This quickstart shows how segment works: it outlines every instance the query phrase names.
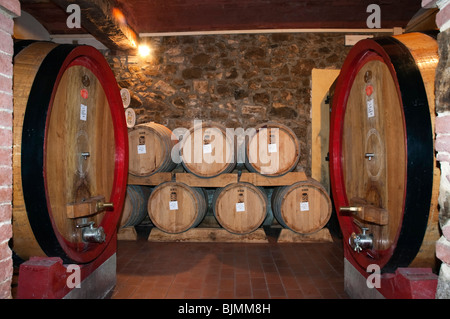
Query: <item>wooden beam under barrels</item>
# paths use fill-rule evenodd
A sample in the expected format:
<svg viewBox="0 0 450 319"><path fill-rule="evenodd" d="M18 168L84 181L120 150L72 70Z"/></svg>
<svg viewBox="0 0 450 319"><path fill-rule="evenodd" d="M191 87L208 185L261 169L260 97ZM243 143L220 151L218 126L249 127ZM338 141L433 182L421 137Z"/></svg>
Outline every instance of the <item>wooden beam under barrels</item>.
<svg viewBox="0 0 450 319"><path fill-rule="evenodd" d="M173 178L173 174L170 172L161 172L148 176L137 176L129 174L128 176L128 180L127 184L130 185L144 185L153 186L161 184L161 183L171 181Z"/></svg>
<svg viewBox="0 0 450 319"><path fill-rule="evenodd" d="M233 173L224 173L217 176L216 177L206 178L199 177L189 173L176 173L176 181L181 182L192 187L224 187L229 184L233 183L237 183L238 179L238 175Z"/></svg>
<svg viewBox="0 0 450 319"><path fill-rule="evenodd" d="M240 182L247 182L252 184L256 186L280 186L291 185L297 182L302 181L306 181L308 176L303 172L290 172L284 175L275 177L266 176L256 173L242 173L239 179Z"/></svg>

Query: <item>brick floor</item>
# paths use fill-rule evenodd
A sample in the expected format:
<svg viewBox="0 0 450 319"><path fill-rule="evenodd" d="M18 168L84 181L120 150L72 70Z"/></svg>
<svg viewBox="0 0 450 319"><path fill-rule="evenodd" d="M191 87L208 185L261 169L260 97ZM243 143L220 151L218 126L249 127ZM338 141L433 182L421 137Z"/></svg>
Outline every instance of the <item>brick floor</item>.
<svg viewBox="0 0 450 319"><path fill-rule="evenodd" d="M195 243L179 242L165 243L140 240L136 241L119 241L117 253L117 283L111 299L223 299L269 299L281 298L286 299L349 299L344 290L343 261L342 243L338 241L331 243L269 243L263 244L247 243Z"/></svg>

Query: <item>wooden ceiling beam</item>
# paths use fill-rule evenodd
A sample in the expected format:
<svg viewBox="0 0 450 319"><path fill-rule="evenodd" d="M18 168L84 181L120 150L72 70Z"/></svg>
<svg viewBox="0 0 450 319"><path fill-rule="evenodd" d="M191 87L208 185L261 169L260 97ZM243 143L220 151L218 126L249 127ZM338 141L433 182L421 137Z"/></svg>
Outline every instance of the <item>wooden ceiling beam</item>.
<svg viewBox="0 0 450 319"><path fill-rule="evenodd" d="M72 4L78 5L80 9L81 23L82 27L108 48L114 51L134 52L137 48L138 41L136 32L127 24L123 16L120 16L120 11L113 12L114 7L111 1L105 0L50 0L54 3L66 11L68 6Z"/></svg>

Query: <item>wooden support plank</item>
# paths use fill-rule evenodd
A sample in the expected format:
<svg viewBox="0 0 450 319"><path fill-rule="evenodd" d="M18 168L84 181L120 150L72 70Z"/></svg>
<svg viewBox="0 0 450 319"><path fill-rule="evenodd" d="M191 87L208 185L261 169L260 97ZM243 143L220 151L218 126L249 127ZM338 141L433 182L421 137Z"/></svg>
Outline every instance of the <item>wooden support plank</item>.
<svg viewBox="0 0 450 319"><path fill-rule="evenodd" d="M85 217L96 214L102 210L102 206L105 200L105 196L96 196L83 201L74 203L70 203L66 205L66 210L67 218L73 219L74 218L78 218Z"/></svg>
<svg viewBox="0 0 450 319"><path fill-rule="evenodd" d="M137 233L134 227L126 227L118 230L117 235L117 239L120 240L137 240L138 238Z"/></svg>
<svg viewBox="0 0 450 319"><path fill-rule="evenodd" d="M364 199L358 198L353 198L349 201L351 206L347 207L340 207L340 212L345 213L347 212L353 214L353 216L361 220L379 225L388 225L389 221L389 215L387 210L385 209L368 204Z"/></svg>
<svg viewBox="0 0 450 319"><path fill-rule="evenodd" d="M158 185L162 183L174 180L185 184L192 187L224 187L230 184L240 182L246 182L258 186L280 186L291 185L297 182L307 180L307 175L303 172L290 172L282 176L272 177L262 175L258 173L242 172L241 177L237 172L231 173L226 173L210 178L202 178L190 173L168 172L160 172L146 177L142 177L129 174L128 179L128 185Z"/></svg>
<svg viewBox="0 0 450 319"><path fill-rule="evenodd" d="M266 176L256 173L242 173L239 180L241 182L247 182L252 184L256 186L280 186L291 185L297 182L307 180L306 174L303 172L290 172L284 175L276 177L270 177Z"/></svg>
<svg viewBox="0 0 450 319"><path fill-rule="evenodd" d="M304 235L296 233L288 229L283 228L277 241L279 243L302 243L325 242L332 242L333 240L331 234L327 228L323 228L317 232L312 234Z"/></svg>
<svg viewBox="0 0 450 319"><path fill-rule="evenodd" d="M202 178L189 173L176 173L176 182L180 182L192 187L223 187L229 184L233 183L237 183L238 179L238 174L228 173L222 174L215 177L209 178Z"/></svg>
<svg viewBox="0 0 450 319"><path fill-rule="evenodd" d="M161 173L156 173L152 175L143 177L131 175L130 173L128 176L128 185L144 185L153 186L158 185L164 182L172 181L174 175L170 172L159 172Z"/></svg>
<svg viewBox="0 0 450 319"><path fill-rule="evenodd" d="M148 241L157 242L235 242L258 243L268 243L268 240L263 229L261 228L249 234L241 235L233 234L222 228L194 228L182 233L176 234L168 234L154 227L151 231Z"/></svg>

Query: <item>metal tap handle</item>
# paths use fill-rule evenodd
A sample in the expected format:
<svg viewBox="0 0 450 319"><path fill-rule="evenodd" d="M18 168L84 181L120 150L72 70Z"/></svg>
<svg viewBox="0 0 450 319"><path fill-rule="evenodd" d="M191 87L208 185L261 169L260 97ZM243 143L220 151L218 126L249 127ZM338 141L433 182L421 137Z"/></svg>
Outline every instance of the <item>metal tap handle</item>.
<svg viewBox="0 0 450 319"><path fill-rule="evenodd" d="M98 228L94 227L94 222L92 221L87 223L83 224L76 225L77 228L82 228L82 239L84 242L91 243L101 243L105 242L106 238L106 235L102 226L98 227Z"/></svg>
<svg viewBox="0 0 450 319"><path fill-rule="evenodd" d="M102 201L98 201L100 202L97 202L97 211L102 211L107 209L108 208L114 208L114 204L112 203L106 203Z"/></svg>
<svg viewBox="0 0 450 319"><path fill-rule="evenodd" d="M350 237L349 238L349 244L354 250L355 251L359 253L364 249L372 249L373 245L373 236L372 234L368 234L365 232L369 230L369 229L365 227L361 227L362 233L360 234L352 233Z"/></svg>

